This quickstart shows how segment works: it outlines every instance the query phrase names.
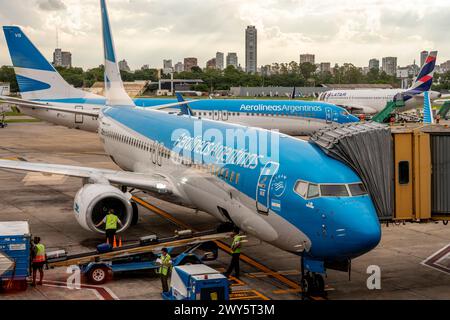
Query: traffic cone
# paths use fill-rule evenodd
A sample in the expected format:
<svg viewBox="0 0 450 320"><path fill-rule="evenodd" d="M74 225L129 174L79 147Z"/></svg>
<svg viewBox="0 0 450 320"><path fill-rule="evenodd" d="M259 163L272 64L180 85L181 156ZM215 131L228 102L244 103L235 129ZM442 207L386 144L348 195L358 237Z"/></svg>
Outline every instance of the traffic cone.
<svg viewBox="0 0 450 320"><path fill-rule="evenodd" d="M120 237L119 240L119 247L122 247L122 237Z"/></svg>
<svg viewBox="0 0 450 320"><path fill-rule="evenodd" d="M114 236L113 244L113 248L116 248L117 247L116 240L116 236Z"/></svg>

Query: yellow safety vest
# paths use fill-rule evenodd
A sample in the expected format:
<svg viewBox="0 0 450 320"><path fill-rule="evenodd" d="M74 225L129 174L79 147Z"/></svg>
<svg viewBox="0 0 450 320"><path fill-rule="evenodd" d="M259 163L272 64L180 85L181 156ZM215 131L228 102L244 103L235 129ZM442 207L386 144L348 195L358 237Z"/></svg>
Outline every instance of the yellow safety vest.
<svg viewBox="0 0 450 320"><path fill-rule="evenodd" d="M232 247L233 253L241 253L241 247L240 243L239 245L237 244L241 241L241 237L242 236L236 235L233 240Z"/></svg>
<svg viewBox="0 0 450 320"><path fill-rule="evenodd" d="M117 227L118 217L116 215L112 214L108 214L106 217L106 230L117 229Z"/></svg>
<svg viewBox="0 0 450 320"><path fill-rule="evenodd" d="M171 258L169 254L166 254L166 256L162 256L161 259L162 259L160 269L159 267L158 273L163 274L161 275L166 276L171 268Z"/></svg>
<svg viewBox="0 0 450 320"><path fill-rule="evenodd" d="M45 260L45 246L42 244L40 243L35 246L36 250L36 254L33 260L33 262L44 262Z"/></svg>

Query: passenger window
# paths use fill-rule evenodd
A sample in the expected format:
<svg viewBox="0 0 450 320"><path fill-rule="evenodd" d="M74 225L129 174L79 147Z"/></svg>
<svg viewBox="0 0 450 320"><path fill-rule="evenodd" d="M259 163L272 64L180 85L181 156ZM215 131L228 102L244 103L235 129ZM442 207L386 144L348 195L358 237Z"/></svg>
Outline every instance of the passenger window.
<svg viewBox="0 0 450 320"><path fill-rule="evenodd" d="M350 192L352 196L359 196L367 194L367 191L363 183L358 183L356 184L350 184L349 187Z"/></svg>
<svg viewBox="0 0 450 320"><path fill-rule="evenodd" d="M321 185L320 188L322 197L347 197L349 196L348 191L345 185Z"/></svg>
<svg viewBox="0 0 450 320"><path fill-rule="evenodd" d="M309 184L307 196L307 198L312 198L319 197L320 193L319 192L319 186L316 184Z"/></svg>
<svg viewBox="0 0 450 320"><path fill-rule="evenodd" d="M409 183L409 161L400 161L398 165L399 184L403 185Z"/></svg>
<svg viewBox="0 0 450 320"><path fill-rule="evenodd" d="M300 195L301 197L306 198L307 193L308 189L308 183L303 181L298 181L294 189L296 193Z"/></svg>

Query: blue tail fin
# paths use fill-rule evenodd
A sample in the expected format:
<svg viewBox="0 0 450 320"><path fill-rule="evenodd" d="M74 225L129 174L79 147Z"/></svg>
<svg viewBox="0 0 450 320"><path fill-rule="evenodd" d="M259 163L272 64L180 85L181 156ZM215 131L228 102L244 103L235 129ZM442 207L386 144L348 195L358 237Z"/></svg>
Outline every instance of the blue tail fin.
<svg viewBox="0 0 450 320"><path fill-rule="evenodd" d="M191 116L193 115L193 111L192 110L188 104L183 104L185 105L180 105L181 111L181 113L187 115ZM182 95L178 92L176 92L176 96L179 103L184 102L185 100Z"/></svg>
<svg viewBox="0 0 450 320"><path fill-rule="evenodd" d="M18 26L4 26L3 29L19 87L22 98L30 100L70 99L79 98L102 98L102 97L77 89L76 89L66 82L35 46Z"/></svg>

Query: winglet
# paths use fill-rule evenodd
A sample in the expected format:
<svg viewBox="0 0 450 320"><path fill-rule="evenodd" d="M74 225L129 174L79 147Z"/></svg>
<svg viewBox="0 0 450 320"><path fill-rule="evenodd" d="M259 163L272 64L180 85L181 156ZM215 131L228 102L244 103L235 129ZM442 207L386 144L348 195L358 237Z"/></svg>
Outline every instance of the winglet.
<svg viewBox="0 0 450 320"><path fill-rule="evenodd" d="M135 104L125 91L116 57L108 12L106 4L106 0L100 0L102 19L102 27L105 63L105 92L108 106L135 106Z"/></svg>
<svg viewBox="0 0 450 320"><path fill-rule="evenodd" d="M435 123L432 111L431 103L430 98L429 91L425 91L427 92L424 92L424 108L423 113L424 111L424 116L423 123L426 124L433 124Z"/></svg>
<svg viewBox="0 0 450 320"><path fill-rule="evenodd" d="M182 104L181 106L180 104L181 114L192 116L193 115L193 111L192 110L188 104ZM182 95L178 92L176 92L176 95L178 102L183 103L181 102L185 102L185 100Z"/></svg>

